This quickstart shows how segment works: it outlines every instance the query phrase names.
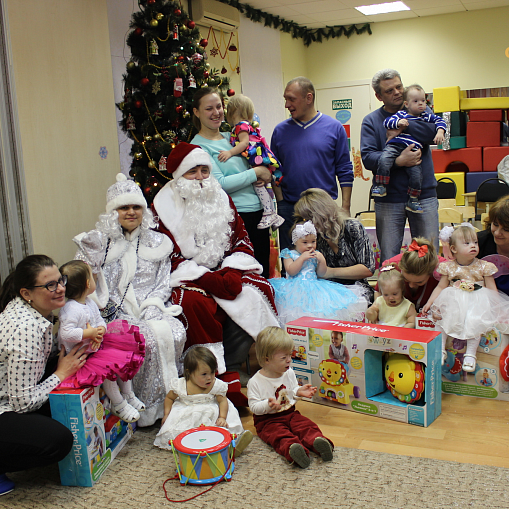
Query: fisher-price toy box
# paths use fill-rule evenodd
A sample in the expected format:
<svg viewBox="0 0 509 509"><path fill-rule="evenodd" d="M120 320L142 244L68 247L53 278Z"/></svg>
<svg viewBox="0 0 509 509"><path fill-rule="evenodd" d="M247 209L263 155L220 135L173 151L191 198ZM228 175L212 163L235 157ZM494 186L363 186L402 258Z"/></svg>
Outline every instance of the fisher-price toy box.
<svg viewBox="0 0 509 509"><path fill-rule="evenodd" d="M60 477L62 485L71 486L93 486L101 476L132 435L136 427L135 423L127 423L109 414L109 401L98 386L80 389L56 390L50 393L49 399L53 418L66 426L72 432L74 439L71 451L59 464ZM105 431L105 422L109 430Z"/></svg>
<svg viewBox="0 0 509 509"><path fill-rule="evenodd" d="M441 355L441 334L436 331L428 331L330 319L303 317L287 324L285 328L294 341L294 350L292 354L292 367L300 385L310 383L318 388L311 401L318 403L425 427L429 426L441 413L441 382L440 377ZM389 357L392 353L403 354L403 372L393 377L392 392L387 387L384 372L385 361L393 362L398 357ZM329 350L335 330L341 334L334 334L334 341L341 336L349 357L348 362L334 357L338 351ZM415 382L411 391L405 396L398 391L398 376Z"/></svg>
<svg viewBox="0 0 509 509"><path fill-rule="evenodd" d="M466 341L447 337L446 342L447 357L441 367L442 392L446 393L505 401L509 401L509 382L501 376L500 365L500 358L508 357L505 349L509 348L509 335L501 332L496 325L492 330L481 336L481 340L476 353L477 358L474 372L466 372L462 370L463 359L466 348ZM423 317L417 317L416 327L421 329L428 330L434 330L434 323Z"/></svg>

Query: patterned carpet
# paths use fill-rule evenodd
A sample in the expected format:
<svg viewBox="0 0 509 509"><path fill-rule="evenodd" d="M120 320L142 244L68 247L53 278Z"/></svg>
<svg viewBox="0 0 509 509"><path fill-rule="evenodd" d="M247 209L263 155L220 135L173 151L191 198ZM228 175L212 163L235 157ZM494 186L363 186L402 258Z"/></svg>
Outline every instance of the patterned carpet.
<svg viewBox="0 0 509 509"><path fill-rule="evenodd" d="M165 480L175 475L175 464L171 453L151 446L158 429L154 427L139 430L93 488L66 487L60 486L57 466L16 473L9 475L16 483L16 490L0 498L0 508L46 509L105 508L146 508L155 509L169 507L220 509L281 508L309 509L318 507L331 508L381 509L386 508L508 508L509 504L506 498L509 484L509 469L416 458L343 448L336 449L334 460L324 464L321 459L313 455L311 466L305 470L292 466L256 437L242 456L237 460L231 482L222 482L209 492L190 501L177 505L166 500L162 485ZM167 482L168 498L179 500L186 499L203 491L205 487L181 486L175 479Z"/></svg>

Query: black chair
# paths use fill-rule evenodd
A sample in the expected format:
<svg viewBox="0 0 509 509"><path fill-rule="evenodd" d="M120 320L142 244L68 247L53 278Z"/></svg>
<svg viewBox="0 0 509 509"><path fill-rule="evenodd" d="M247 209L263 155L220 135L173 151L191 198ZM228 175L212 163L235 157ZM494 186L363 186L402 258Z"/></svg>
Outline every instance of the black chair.
<svg viewBox="0 0 509 509"><path fill-rule="evenodd" d="M436 190L438 200L439 199L455 199L457 192L457 188L456 184L454 180L448 177L443 177L438 180Z"/></svg>
<svg viewBox="0 0 509 509"><path fill-rule="evenodd" d="M477 189L475 197L475 219L480 221L481 216L478 212L478 202L490 202L488 203L496 202L500 198L509 194L509 185L503 180L496 178L491 178L482 182Z"/></svg>

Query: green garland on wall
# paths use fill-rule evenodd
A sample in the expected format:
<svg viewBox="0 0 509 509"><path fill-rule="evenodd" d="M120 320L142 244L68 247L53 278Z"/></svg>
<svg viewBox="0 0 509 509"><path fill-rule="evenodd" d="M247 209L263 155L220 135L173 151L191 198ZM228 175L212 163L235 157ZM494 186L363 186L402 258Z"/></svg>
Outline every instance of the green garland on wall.
<svg viewBox="0 0 509 509"><path fill-rule="evenodd" d="M264 23L265 26L276 29L286 33L291 33L293 38L302 38L307 47L313 42L321 42L325 39L339 37L343 35L350 37L354 32L358 35L367 32L370 36L372 33L369 22L359 27L352 25L348 27L344 26L337 26L314 29L310 29L279 17L254 8L247 4L243 4L237 0L217 0L235 8L246 17L255 22Z"/></svg>

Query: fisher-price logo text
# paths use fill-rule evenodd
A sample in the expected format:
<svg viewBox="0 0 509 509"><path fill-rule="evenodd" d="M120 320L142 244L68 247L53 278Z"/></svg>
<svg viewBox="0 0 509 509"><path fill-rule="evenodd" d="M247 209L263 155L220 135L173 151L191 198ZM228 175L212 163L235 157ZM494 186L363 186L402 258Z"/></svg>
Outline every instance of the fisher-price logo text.
<svg viewBox="0 0 509 509"><path fill-rule="evenodd" d="M296 329L288 327L287 330L288 334L290 334L300 336L306 336L306 330L300 329Z"/></svg>

